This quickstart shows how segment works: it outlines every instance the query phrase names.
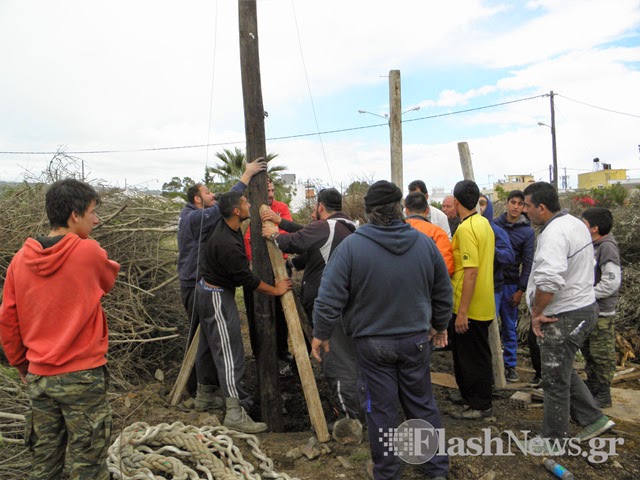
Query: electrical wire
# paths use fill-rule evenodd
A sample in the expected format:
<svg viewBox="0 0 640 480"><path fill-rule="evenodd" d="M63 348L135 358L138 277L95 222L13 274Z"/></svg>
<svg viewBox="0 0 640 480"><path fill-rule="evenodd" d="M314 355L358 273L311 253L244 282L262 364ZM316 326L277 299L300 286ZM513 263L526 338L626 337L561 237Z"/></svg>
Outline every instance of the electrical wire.
<svg viewBox="0 0 640 480"><path fill-rule="evenodd" d="M597 109L609 112L632 117L636 118L640 118L640 115L633 114L614 110L598 106L584 102L573 99L559 94L555 94L555 95L576 103L577 103Z"/></svg>
<svg viewBox="0 0 640 480"><path fill-rule="evenodd" d="M291 0L292 9L294 18L300 54L304 72L311 105L315 123L324 160L332 183L334 182L329 164L327 159L322 137L319 126L314 102L307 71L302 45L296 12L295 7L295 0Z"/></svg>
<svg viewBox="0 0 640 480"><path fill-rule="evenodd" d="M65 152L68 154L98 154L131 153L161 151L223 146L241 144L246 142L243 140L220 143L200 144L176 146L115 150L103 150L77 151ZM528 101L549 96L549 93L535 96L467 109L421 117L401 121L406 123L462 114L486 109L498 107L519 102ZM351 127L317 132L287 135L283 136L266 138L267 141L273 141L339 133L382 127L388 127L388 122L355 127ZM40 151L0 151L0 154L28 155L51 155L59 152Z"/></svg>

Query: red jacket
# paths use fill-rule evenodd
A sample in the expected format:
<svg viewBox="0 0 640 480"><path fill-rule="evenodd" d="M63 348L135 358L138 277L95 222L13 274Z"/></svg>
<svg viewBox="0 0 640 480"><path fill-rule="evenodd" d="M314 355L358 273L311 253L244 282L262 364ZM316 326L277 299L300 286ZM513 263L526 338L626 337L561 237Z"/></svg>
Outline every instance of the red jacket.
<svg viewBox="0 0 640 480"><path fill-rule="evenodd" d="M37 240L29 238L12 260L7 272L0 309L0 339L6 356L11 364L23 372L27 370L33 374L47 376L94 368L105 365L108 342L108 329L105 315L101 303L101 298L113 288L120 265L108 259L106 251L94 240L81 238L69 232L55 245L45 249Z"/></svg>
<svg viewBox="0 0 640 480"><path fill-rule="evenodd" d="M286 203L275 200L274 199L270 208L282 218L286 220L293 221L288 205ZM250 262L252 260L252 256L250 238L251 240L250 232L250 228L248 228L245 234L244 240L246 253ZM288 233L284 230L280 229L280 233ZM287 258L286 253L282 257Z"/></svg>

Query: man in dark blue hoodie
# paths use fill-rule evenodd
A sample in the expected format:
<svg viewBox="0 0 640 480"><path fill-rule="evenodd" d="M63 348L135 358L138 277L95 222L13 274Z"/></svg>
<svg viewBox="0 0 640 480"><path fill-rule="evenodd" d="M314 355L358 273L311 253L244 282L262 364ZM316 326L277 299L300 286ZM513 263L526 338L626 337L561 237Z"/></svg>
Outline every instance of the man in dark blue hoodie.
<svg viewBox="0 0 640 480"><path fill-rule="evenodd" d="M399 479L401 462L393 454L394 442L390 441L398 428L397 407L401 403L406 417L437 429L442 428L441 418L433 395L430 379L430 338L440 347L447 344L447 327L452 313L452 289L446 265L434 242L404 222L401 204L402 192L396 185L387 181L378 181L370 187L365 198L365 210L370 223L361 227L343 241L334 252L325 269L314 308L314 336L312 347L314 357L321 362L320 349L328 351L330 338L336 325L341 322L346 334L353 337L358 365L366 385L366 415L375 479ZM448 472L448 457L434 451L421 457L428 478L445 478Z"/></svg>
<svg viewBox="0 0 640 480"><path fill-rule="evenodd" d="M208 235L221 218L219 209L215 202L215 196L205 184L197 183L188 189L187 194L188 202L179 214L177 239L178 243L178 274L180 285L182 301L189 318L190 326L187 346L188 350L197 328L200 323L197 308L194 308L196 284L200 277L198 260L201 248ZM203 411L208 409L222 407L222 399L214 396L215 386L219 384L213 359L208 351L206 340L202 339L204 345L196 359L195 375L191 375L187 385L187 389L191 395L196 394L196 409ZM254 175L267 169L267 162L261 157L247 164L240 181L230 189L243 194Z"/></svg>
<svg viewBox="0 0 640 480"><path fill-rule="evenodd" d="M519 377L515 374L517 341L518 306L526 289L532 266L535 247L535 235L528 218L523 214L524 204L524 193L519 190L514 190L509 193L505 212L495 220L495 223L507 232L515 254L515 260L504 268L504 286L498 307L502 325L503 356L508 381L510 372L513 372L513 381L517 381ZM534 384L539 385L541 370L539 356L532 351L531 357L536 373ZM537 344L534 339L534 344L537 349Z"/></svg>

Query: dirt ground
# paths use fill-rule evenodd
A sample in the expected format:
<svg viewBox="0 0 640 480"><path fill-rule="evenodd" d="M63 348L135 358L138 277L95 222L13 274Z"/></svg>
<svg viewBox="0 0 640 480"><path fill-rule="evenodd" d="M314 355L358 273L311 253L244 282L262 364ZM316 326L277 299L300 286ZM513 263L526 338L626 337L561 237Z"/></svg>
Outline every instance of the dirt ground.
<svg viewBox="0 0 640 480"><path fill-rule="evenodd" d="M292 461L285 456L288 451L304 445L312 435L302 389L296 376L282 380L281 388L285 399L285 432L258 434L262 448L275 462L276 470L304 480L367 479L365 465L369 457L367 438L359 445L343 446L332 440L328 445L331 451L313 460L302 458ZM136 421L143 421L151 425L179 421L189 425L201 426L215 421L212 415L222 419L222 412L199 413L192 410L167 406L166 401L173 380L170 374L166 383L149 384L138 390L114 396L111 401L115 412L113 428L116 432ZM474 421L454 419L445 413L454 408L447 398L448 388L434 385L434 390L443 418L447 439L455 437L470 438L484 435L483 429L490 429L491 437L496 438L505 430L516 431L530 431L532 436L538 433L542 420L542 408L516 409L510 406L509 398L514 391L497 392L494 401L494 418ZM615 447L617 455L601 463L591 462L583 456L566 456L555 459L579 479L640 479L640 423L618 422L616 429L605 437L611 439L619 437L624 439L624 445ZM542 466L540 457L526 456L513 446L513 456L451 456L450 479L550 479L555 477ZM452 372L451 352L438 352L433 355L432 372ZM402 478L411 479L425 478L416 467L405 465ZM250 359L247 367L247 383L250 390L255 388L255 363ZM318 386L327 413L331 408L325 403L330 392L318 374ZM524 359L519 373L525 381L532 377ZM345 458L353 468L344 468L337 456ZM259 416L259 408L254 408L251 413L254 419ZM637 389L639 385L637 380L625 386ZM578 427L574 424L572 432L577 432Z"/></svg>

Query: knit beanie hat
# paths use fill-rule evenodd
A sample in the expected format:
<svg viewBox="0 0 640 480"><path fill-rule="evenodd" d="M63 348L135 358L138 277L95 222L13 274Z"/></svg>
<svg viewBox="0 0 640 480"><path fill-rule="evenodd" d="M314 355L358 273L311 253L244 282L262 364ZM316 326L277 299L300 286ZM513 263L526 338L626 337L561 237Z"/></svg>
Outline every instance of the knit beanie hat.
<svg viewBox="0 0 640 480"><path fill-rule="evenodd" d="M366 207L370 207L388 204L398 202L402 199L402 190L393 183L385 180L381 180L372 184L364 198Z"/></svg>

